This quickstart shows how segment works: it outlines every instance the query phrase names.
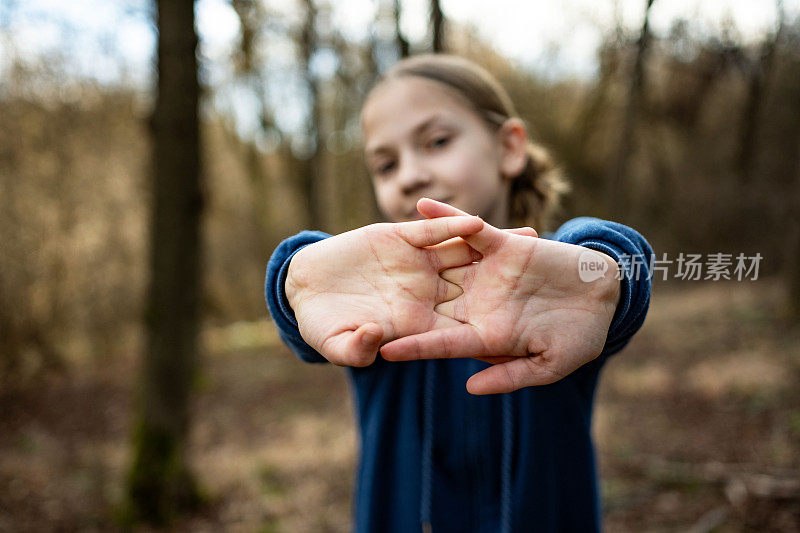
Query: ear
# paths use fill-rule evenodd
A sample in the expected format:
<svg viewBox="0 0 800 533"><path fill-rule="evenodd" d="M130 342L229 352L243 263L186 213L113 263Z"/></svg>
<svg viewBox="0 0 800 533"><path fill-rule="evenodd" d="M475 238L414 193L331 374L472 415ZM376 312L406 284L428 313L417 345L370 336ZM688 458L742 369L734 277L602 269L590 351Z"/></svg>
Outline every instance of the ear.
<svg viewBox="0 0 800 533"><path fill-rule="evenodd" d="M510 118L503 123L498 132L498 138L501 152L500 169L503 177L507 179L511 179L519 175L523 170L527 162L527 151L528 137L526 128L523 122L518 118Z"/></svg>

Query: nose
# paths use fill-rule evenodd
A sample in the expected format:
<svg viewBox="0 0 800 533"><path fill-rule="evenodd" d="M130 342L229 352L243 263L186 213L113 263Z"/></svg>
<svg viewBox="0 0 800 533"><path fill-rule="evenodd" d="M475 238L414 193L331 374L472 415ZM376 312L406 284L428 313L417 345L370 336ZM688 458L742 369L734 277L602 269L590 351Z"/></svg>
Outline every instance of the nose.
<svg viewBox="0 0 800 533"><path fill-rule="evenodd" d="M398 184L403 194L410 195L430 185L433 179L432 173L417 156L406 156L402 162L397 176Z"/></svg>

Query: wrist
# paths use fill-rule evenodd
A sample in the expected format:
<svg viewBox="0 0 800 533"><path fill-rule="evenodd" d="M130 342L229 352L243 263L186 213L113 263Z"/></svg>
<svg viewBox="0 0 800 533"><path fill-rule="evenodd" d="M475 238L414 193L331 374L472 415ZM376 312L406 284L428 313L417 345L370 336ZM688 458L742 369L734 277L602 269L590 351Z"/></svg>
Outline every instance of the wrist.
<svg viewBox="0 0 800 533"><path fill-rule="evenodd" d="M307 247L296 252L291 259L288 267L284 284L284 290L286 298L293 311L296 311L301 299L303 291L308 285L307 277L304 273L305 269L303 267L304 262L303 257L303 253Z"/></svg>
<svg viewBox="0 0 800 533"><path fill-rule="evenodd" d="M583 281L588 281L591 285L591 290L596 300L609 308L613 314L617 308L621 298L623 281L620 267L616 259L608 253L590 248L588 252L592 254L592 261L601 261L605 264L604 268L600 269L601 274L597 276L592 276L588 279L582 278ZM588 251L584 251L581 255L581 261L584 261L584 255Z"/></svg>
<svg viewBox="0 0 800 533"><path fill-rule="evenodd" d="M603 254L609 266L606 272L606 277L609 281L608 288L608 294L607 296L610 302L612 302L615 309L618 305L621 297L622 289L621 285L622 281L621 271L619 265L615 259L607 254Z"/></svg>

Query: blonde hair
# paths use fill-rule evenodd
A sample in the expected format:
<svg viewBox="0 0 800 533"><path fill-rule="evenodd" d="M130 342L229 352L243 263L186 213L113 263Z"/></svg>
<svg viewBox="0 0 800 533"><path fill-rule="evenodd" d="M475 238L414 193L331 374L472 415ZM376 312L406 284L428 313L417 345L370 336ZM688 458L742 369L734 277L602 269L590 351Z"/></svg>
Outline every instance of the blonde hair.
<svg viewBox="0 0 800 533"><path fill-rule="evenodd" d="M398 62L379 77L376 87L382 83L395 78L413 76L435 81L454 89L468 101L491 129L497 131L509 118L519 118L507 93L496 79L484 69L472 62L460 57L442 54L426 54L409 57ZM509 209L510 222L515 225L531 225L540 232L548 229L550 218L560 205L561 196L569 190L569 186L548 152L544 147L529 140L526 147L527 161L521 173L512 179L510 188Z"/></svg>

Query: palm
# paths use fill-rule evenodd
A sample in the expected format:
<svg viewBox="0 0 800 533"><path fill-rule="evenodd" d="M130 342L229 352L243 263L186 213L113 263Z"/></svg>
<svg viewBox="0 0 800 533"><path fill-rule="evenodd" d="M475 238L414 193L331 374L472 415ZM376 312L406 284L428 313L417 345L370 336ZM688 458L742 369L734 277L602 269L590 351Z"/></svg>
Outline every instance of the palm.
<svg viewBox="0 0 800 533"><path fill-rule="evenodd" d="M462 290L438 276L440 270L470 263L476 255L463 241L442 242L459 235L466 236L480 229L483 223L472 217L454 217L448 224L444 219L396 224L375 224L320 241L303 249L292 259L286 281L287 296L296 316L301 334L306 342L333 363L350 366L365 366L373 361L379 345L396 338L457 324L454 320L434 312L434 306L460 295Z"/></svg>
<svg viewBox="0 0 800 533"><path fill-rule="evenodd" d="M435 311L464 323L450 328L413 336L393 342L383 348L382 353L388 359L411 359L441 357L475 357L498 364L472 377L468 386L471 392L480 393L506 392L526 386L550 383L560 379L597 356L602 350L615 309L619 288L613 274L616 264L607 256L578 246L511 234L486 225L481 232L465 239L485 256L480 262L442 272L442 277L462 287L464 295L438 305ZM596 259L607 262L611 270L605 277L590 283L580 281L577 259L586 253L596 254Z"/></svg>
<svg viewBox="0 0 800 533"><path fill-rule="evenodd" d="M483 357L497 356L526 357L515 364L524 372L534 370L555 382L601 353L616 304L609 296L607 285L581 282L578 276L578 257L586 250L578 246L525 237L509 235L498 251L487 255L480 263L442 273L444 277L462 287L465 295L438 305L436 311L472 326L459 329L458 334L466 337L476 355ZM538 365L538 369L531 369L530 365ZM563 268L572 264L575 268Z"/></svg>

